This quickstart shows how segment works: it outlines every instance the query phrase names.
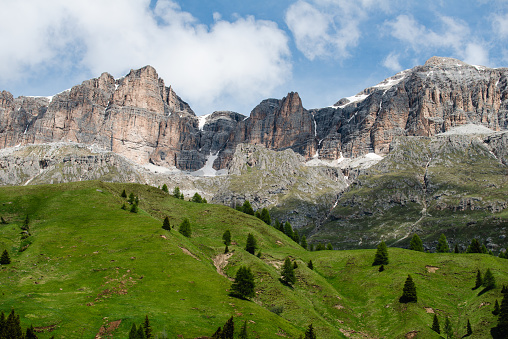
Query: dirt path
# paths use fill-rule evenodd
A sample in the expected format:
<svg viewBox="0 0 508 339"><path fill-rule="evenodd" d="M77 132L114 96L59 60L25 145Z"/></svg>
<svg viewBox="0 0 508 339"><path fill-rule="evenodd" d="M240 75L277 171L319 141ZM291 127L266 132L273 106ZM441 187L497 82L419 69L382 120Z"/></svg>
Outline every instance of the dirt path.
<svg viewBox="0 0 508 339"><path fill-rule="evenodd" d="M184 253L190 256L199 261L201 261L198 257L193 254L187 249L183 247L179 246L178 246Z"/></svg>
<svg viewBox="0 0 508 339"><path fill-rule="evenodd" d="M228 263L228 259L234 254L232 253L228 253L226 254L220 254L216 256L213 260L214 265L216 268L218 273L223 276L227 278L231 281L235 280L231 278L226 275L223 270Z"/></svg>

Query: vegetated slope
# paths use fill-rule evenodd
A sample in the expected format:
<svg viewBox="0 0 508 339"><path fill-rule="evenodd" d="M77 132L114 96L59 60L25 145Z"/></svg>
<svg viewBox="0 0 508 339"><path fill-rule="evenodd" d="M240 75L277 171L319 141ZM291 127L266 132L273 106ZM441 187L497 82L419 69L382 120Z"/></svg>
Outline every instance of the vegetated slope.
<svg viewBox="0 0 508 339"><path fill-rule="evenodd" d="M497 153L495 143L506 144L507 132L487 136L469 135L445 135L431 138L417 137L403 137L393 141L391 152L380 162L362 173L346 193L342 195L336 207L320 229L315 230L313 241L330 241L340 248L372 248L382 238L391 246L407 246L413 234L417 232L428 249L434 249L440 234L444 233L452 244L458 244L463 251L472 238L478 238L496 253L507 246L506 231L508 224L508 169L504 152Z"/></svg>
<svg viewBox="0 0 508 339"><path fill-rule="evenodd" d="M251 337L272 338L281 335L297 339L311 322L316 327L319 338L334 338L346 336L373 337L384 336L399 337L416 330L425 337L431 337L432 314L428 314L425 307L434 309L441 317L450 316L455 329L461 333L466 318L470 319L475 333L487 335L495 320L491 313L495 298L501 300L500 287L479 296L473 290L476 269L490 267L499 285L508 282L505 260L486 255L429 254L389 248L390 262L383 273L371 266L374 250L307 252L281 233L257 219L224 206L192 203L176 199L151 186L132 184L107 184L98 181L68 184L0 188L0 214L9 224L0 226L0 250L8 249L13 262L0 268L0 309L7 313L13 306L21 316L22 325L54 330L40 333L40 338L59 337L83 338L95 336L103 324L107 328L115 321L122 320L114 336L125 337L133 322L138 324L148 315L156 333L165 332L170 338L181 334L186 338L210 335L230 317L234 316L237 327L246 319ZM228 296L231 280L241 265L248 265L255 274L256 295L251 302ZM296 264L297 282L293 289L278 282L283 261L289 255ZM405 305L398 303L406 276L411 273L416 283L419 299L418 303ZM192 238L185 238L174 229L169 232L162 229L162 218L167 215L175 226L187 217L191 220ZM140 211L134 214L119 208L126 201L119 196L123 189L140 197ZM243 250L249 232L255 236L262 253L260 259ZM229 228L232 234L232 257L223 257L222 233ZM29 218L30 237L21 241L19 232L27 214ZM228 261L227 266L214 267L214 258L216 263ZM314 261L314 271L306 267L308 260ZM434 274L426 266L439 267ZM222 268L226 276L219 274Z"/></svg>

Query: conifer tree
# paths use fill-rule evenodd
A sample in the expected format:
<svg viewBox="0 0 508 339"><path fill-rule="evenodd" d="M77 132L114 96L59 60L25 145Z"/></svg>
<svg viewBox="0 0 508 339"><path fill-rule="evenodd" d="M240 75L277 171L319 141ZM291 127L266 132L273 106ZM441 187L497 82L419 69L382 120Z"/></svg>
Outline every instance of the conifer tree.
<svg viewBox="0 0 508 339"><path fill-rule="evenodd" d="M388 258L388 252L387 247L384 241L383 241L378 245L373 264L372 263L373 266L382 265L387 265L389 261Z"/></svg>
<svg viewBox="0 0 508 339"><path fill-rule="evenodd" d="M254 290L255 286L254 280L254 276L251 271L248 267L243 266L238 269L236 274L235 279L231 286L231 294L234 296L246 299L255 296Z"/></svg>
<svg viewBox="0 0 508 339"><path fill-rule="evenodd" d="M20 320L19 315L16 315L14 309L12 309L6 320L5 331L6 338L13 339L23 339L23 332L20 324Z"/></svg>
<svg viewBox="0 0 508 339"><path fill-rule="evenodd" d="M124 202L121 207L122 210L127 210L127 206Z"/></svg>
<svg viewBox="0 0 508 339"><path fill-rule="evenodd" d="M293 233L293 239L298 245L300 242L300 236L298 231L296 230L294 230Z"/></svg>
<svg viewBox="0 0 508 339"><path fill-rule="evenodd" d="M301 246L306 250L308 249L308 245L307 242L306 237L304 234L301 238Z"/></svg>
<svg viewBox="0 0 508 339"><path fill-rule="evenodd" d="M137 334L137 329L135 323L133 323L129 333L129 335L128 339L137 339L138 335Z"/></svg>
<svg viewBox="0 0 508 339"><path fill-rule="evenodd" d="M419 251L423 252L424 251L423 244L419 236L415 233L412 238L410 242L410 250Z"/></svg>
<svg viewBox="0 0 508 339"><path fill-rule="evenodd" d="M33 327L32 325L29 327L27 327L26 332L24 339L38 339L37 335L36 335Z"/></svg>
<svg viewBox="0 0 508 339"><path fill-rule="evenodd" d="M280 231L280 223L278 219L276 219L274 223L274 228Z"/></svg>
<svg viewBox="0 0 508 339"><path fill-rule="evenodd" d="M326 250L333 250L333 245L332 247L331 243L328 243L326 246Z"/></svg>
<svg viewBox="0 0 508 339"><path fill-rule="evenodd" d="M122 199L123 198L127 198L126 190L124 188L121 194Z"/></svg>
<svg viewBox="0 0 508 339"><path fill-rule="evenodd" d="M266 223L267 225L271 225L271 218L269 212L266 208L263 208L261 212L261 214L260 219Z"/></svg>
<svg viewBox="0 0 508 339"><path fill-rule="evenodd" d="M6 265L11 263L11 260L9 254L7 250L4 250L0 258L0 265Z"/></svg>
<svg viewBox="0 0 508 339"><path fill-rule="evenodd" d="M459 254L457 253L461 253L459 251L458 244L455 244L454 251L454 253Z"/></svg>
<svg viewBox="0 0 508 339"><path fill-rule="evenodd" d="M453 329L450 321L448 317L447 317L445 321L444 329L444 333L447 337L447 339L449 339L453 337Z"/></svg>
<svg viewBox="0 0 508 339"><path fill-rule="evenodd" d="M168 193L169 193L168 186L165 184L163 184L162 189L163 192Z"/></svg>
<svg viewBox="0 0 508 339"><path fill-rule="evenodd" d="M128 203L131 204L133 204L135 200L134 192L133 194L132 191L129 195L128 199Z"/></svg>
<svg viewBox="0 0 508 339"><path fill-rule="evenodd" d="M256 210L254 215L255 215L256 218L261 219L261 214L259 210Z"/></svg>
<svg viewBox="0 0 508 339"><path fill-rule="evenodd" d="M505 293L502 300L501 304L500 311L498 318L497 333L506 335L506 336L501 338L506 338L508 333L508 294L506 293Z"/></svg>
<svg viewBox="0 0 508 339"><path fill-rule="evenodd" d="M473 289L476 289L483 285L483 280L482 275L480 270L478 269L475 282L475 285Z"/></svg>
<svg viewBox="0 0 508 339"><path fill-rule="evenodd" d="M230 230L226 230L223 234L222 239L223 239L223 243L227 246L229 246L231 243L231 234Z"/></svg>
<svg viewBox="0 0 508 339"><path fill-rule="evenodd" d="M314 268L312 261L313 260L309 260L309 261L308 265L307 265L309 269L313 270Z"/></svg>
<svg viewBox="0 0 508 339"><path fill-rule="evenodd" d="M247 214L250 215L254 215L254 211L249 201L247 200L246 199L242 207L242 211Z"/></svg>
<svg viewBox="0 0 508 339"><path fill-rule="evenodd" d="M440 327L439 322L437 316L437 314L434 314L433 323L431 329L437 333L440 334Z"/></svg>
<svg viewBox="0 0 508 339"><path fill-rule="evenodd" d="M283 233L284 233L284 224L283 222L279 222L278 226L278 230Z"/></svg>
<svg viewBox="0 0 508 339"><path fill-rule="evenodd" d="M223 327L222 332L221 339L234 339L234 325L233 316L231 316L227 321Z"/></svg>
<svg viewBox="0 0 508 339"><path fill-rule="evenodd" d="M417 297L416 288L411 276L409 275L408 275L403 288L403 293L399 300L401 303L416 302L417 302Z"/></svg>
<svg viewBox="0 0 508 339"><path fill-rule="evenodd" d="M473 332L471 326L469 319L467 321L466 332L466 336L468 336L472 335Z"/></svg>
<svg viewBox="0 0 508 339"><path fill-rule="evenodd" d="M140 325L137 329L137 339L146 339L145 333L142 324L140 324Z"/></svg>
<svg viewBox="0 0 508 339"><path fill-rule="evenodd" d="M245 250L251 254L253 254L254 256L255 251L258 247L257 246L257 242L253 235L250 233L249 232L247 239L246 247Z"/></svg>
<svg viewBox="0 0 508 339"><path fill-rule="evenodd" d="M326 249L325 245L323 243L319 243L318 245L317 243L316 250L317 251L321 251Z"/></svg>
<svg viewBox="0 0 508 339"><path fill-rule="evenodd" d="M222 337L222 330L220 326L212 336L211 338L214 339L221 339Z"/></svg>
<svg viewBox="0 0 508 339"><path fill-rule="evenodd" d="M202 203L203 201L201 196L196 192L193 196L191 200L193 202L198 203Z"/></svg>
<svg viewBox="0 0 508 339"><path fill-rule="evenodd" d="M135 203L131 205L130 212L132 213L138 213L138 205Z"/></svg>
<svg viewBox="0 0 508 339"><path fill-rule="evenodd" d="M191 236L191 227L190 222L188 218L185 218L181 223L179 226L179 232L186 237L190 238Z"/></svg>
<svg viewBox="0 0 508 339"><path fill-rule="evenodd" d="M285 225L284 226L284 232L289 238L293 239L294 235L292 227L289 221L286 221Z"/></svg>
<svg viewBox="0 0 508 339"><path fill-rule="evenodd" d="M245 320L240 331L238 338L241 339L248 339L247 324L247 320Z"/></svg>
<svg viewBox="0 0 508 339"><path fill-rule="evenodd" d="M169 218L170 217L166 216L163 222L162 228L166 230L171 231L171 226L169 220Z"/></svg>
<svg viewBox="0 0 508 339"><path fill-rule="evenodd" d="M438 253L448 253L449 251L449 246L445 235L443 234L442 233L438 241L437 249L436 249Z"/></svg>
<svg viewBox="0 0 508 339"><path fill-rule="evenodd" d="M480 242L476 239L473 239L468 247L466 251L466 253L482 253L482 250Z"/></svg>
<svg viewBox="0 0 508 339"><path fill-rule="evenodd" d="M489 267L484 275L482 287L483 285L487 291L495 288L496 286L495 278L494 277Z"/></svg>
<svg viewBox="0 0 508 339"><path fill-rule="evenodd" d="M314 331L313 326L314 325L310 324L305 333L305 339L317 339L316 335Z"/></svg>
<svg viewBox="0 0 508 339"><path fill-rule="evenodd" d="M176 199L181 199L181 195L182 195L180 191L180 188L177 186L176 186L173 191L173 197L178 198Z"/></svg>
<svg viewBox="0 0 508 339"><path fill-rule="evenodd" d="M309 250L312 251L316 250L314 249L314 245L312 242L309 246Z"/></svg>
<svg viewBox="0 0 508 339"><path fill-rule="evenodd" d="M290 286L296 283L296 277L294 272L294 268L288 256L285 260L282 270L281 275L281 279L280 277L281 282L289 286Z"/></svg>
<svg viewBox="0 0 508 339"><path fill-rule="evenodd" d="M500 307L497 298L495 301L494 311L493 309L492 314L496 316L499 315L500 311Z"/></svg>
<svg viewBox="0 0 508 339"><path fill-rule="evenodd" d="M148 316L146 314L145 319L143 325L143 327L146 339L152 339L153 337L152 330Z"/></svg>

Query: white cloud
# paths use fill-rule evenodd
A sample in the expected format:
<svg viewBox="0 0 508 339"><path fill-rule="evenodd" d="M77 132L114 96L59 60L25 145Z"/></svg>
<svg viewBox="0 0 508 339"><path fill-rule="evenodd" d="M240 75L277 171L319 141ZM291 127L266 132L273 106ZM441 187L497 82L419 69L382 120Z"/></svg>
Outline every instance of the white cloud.
<svg viewBox="0 0 508 339"><path fill-rule="evenodd" d="M155 67L160 75L184 100L188 100L198 113L207 113L226 97L237 102L249 101L250 106L282 84L291 76L290 54L287 35L274 22L258 20L252 17L237 18L234 22L223 21L219 14L214 14L214 23L210 26L202 25L189 13L183 12L175 1L159 0L153 12L149 7L150 0L71 1L61 0L19 0L3 3L0 15L0 31L9 33L3 35L0 53L0 86L8 87L9 83L23 79L42 69L54 67L65 67L82 69L96 77L106 70L116 76L124 75L128 70L149 64Z"/></svg>
<svg viewBox="0 0 508 339"><path fill-rule="evenodd" d="M508 12L507 14L501 15L496 15L492 24L494 32L496 32L501 38L505 38L508 37Z"/></svg>
<svg viewBox="0 0 508 339"><path fill-rule="evenodd" d="M285 16L285 21L293 35L298 49L310 60L314 60L317 57L328 57L332 56L339 59L350 57L350 49L357 46L361 35L360 24L367 18L368 10L375 6L383 7L384 1L377 2L369 0L356 1L346 0L315 0L311 3L306 1L300 0L291 5L287 10Z"/></svg>
<svg viewBox="0 0 508 339"><path fill-rule="evenodd" d="M395 72L402 70L402 66L400 65L399 60L400 55L393 52L392 52L385 58L383 62L383 66Z"/></svg>

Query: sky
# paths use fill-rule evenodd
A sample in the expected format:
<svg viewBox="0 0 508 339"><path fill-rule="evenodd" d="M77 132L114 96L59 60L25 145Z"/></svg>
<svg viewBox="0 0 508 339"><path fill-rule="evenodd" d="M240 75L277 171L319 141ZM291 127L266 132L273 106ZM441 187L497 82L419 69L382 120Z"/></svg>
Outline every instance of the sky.
<svg viewBox="0 0 508 339"><path fill-rule="evenodd" d="M151 64L168 85L201 116L219 110L231 110L247 115L263 98L283 98L289 92L298 92L306 109L331 106L341 98L351 96L403 70L422 64L432 56L454 57L471 64L498 67L508 67L508 0L473 1L441 0L416 1L408 0L258 0L94 0L80 1L58 0L0 0L0 90L7 90L15 96L50 96L107 72L118 78L132 70Z"/></svg>

